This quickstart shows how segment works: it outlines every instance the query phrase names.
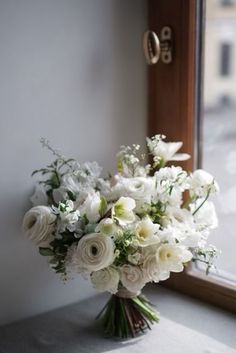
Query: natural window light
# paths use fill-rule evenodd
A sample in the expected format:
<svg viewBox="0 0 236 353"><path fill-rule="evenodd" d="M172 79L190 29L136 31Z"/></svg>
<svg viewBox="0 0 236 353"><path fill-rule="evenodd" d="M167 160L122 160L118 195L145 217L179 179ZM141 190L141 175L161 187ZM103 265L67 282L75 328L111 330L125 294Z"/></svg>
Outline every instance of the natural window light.
<svg viewBox="0 0 236 353"><path fill-rule="evenodd" d="M236 31L236 8L231 7L229 12L222 11L222 7L218 1L214 0L207 0L206 25L205 60L205 71L204 84L205 88L204 103L203 142L203 156L202 167L207 170L215 176L220 186L221 192L216 200L217 211L219 219L219 226L214 232L211 239L222 252L217 262L217 271L218 275L227 279L236 280L236 263L235 252L236 240L235 236L236 220L236 78L234 74L236 65L235 55L236 39L235 35Z"/></svg>

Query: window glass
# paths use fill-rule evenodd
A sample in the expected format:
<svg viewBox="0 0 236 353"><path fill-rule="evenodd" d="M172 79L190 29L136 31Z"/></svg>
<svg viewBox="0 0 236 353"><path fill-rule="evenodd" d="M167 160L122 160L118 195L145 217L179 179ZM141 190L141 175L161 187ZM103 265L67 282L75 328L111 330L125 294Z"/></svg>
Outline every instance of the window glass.
<svg viewBox="0 0 236 353"><path fill-rule="evenodd" d="M215 200L219 221L219 227L214 232L211 237L212 241L222 252L217 261L217 266L218 270L217 275L236 281L236 168L236 78L234 74L236 67L236 59L235 55L236 45L236 7L230 7L230 11L226 10L222 11L222 5L226 5L226 3L236 3L232 1L206 0L206 19L205 48L204 99L203 134L203 156L202 167L214 175L220 186L221 191Z"/></svg>
<svg viewBox="0 0 236 353"><path fill-rule="evenodd" d="M231 70L232 51L232 45L228 43L222 43L220 46L220 75L223 76L230 76Z"/></svg>

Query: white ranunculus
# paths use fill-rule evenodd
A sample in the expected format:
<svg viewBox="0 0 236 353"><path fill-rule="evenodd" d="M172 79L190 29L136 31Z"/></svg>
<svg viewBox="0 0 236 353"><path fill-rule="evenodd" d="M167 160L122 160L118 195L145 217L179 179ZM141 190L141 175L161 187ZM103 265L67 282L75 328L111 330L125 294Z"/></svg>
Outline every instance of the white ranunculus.
<svg viewBox="0 0 236 353"><path fill-rule="evenodd" d="M32 201L33 206L44 205L46 206L48 203L48 198L45 189L43 188L41 184L36 184L35 190L33 195L30 198L31 203Z"/></svg>
<svg viewBox="0 0 236 353"><path fill-rule="evenodd" d="M48 245L52 237L52 233L56 225L54 224L56 217L52 212L51 208L44 206L35 206L28 211L25 215L23 221L23 231L25 235L37 245L43 245L47 244Z"/></svg>
<svg viewBox="0 0 236 353"><path fill-rule="evenodd" d="M94 192L94 193L89 194L86 199L83 203L79 208L80 212L82 216L85 215L89 221L90 222L94 223L98 221L101 217L100 212L101 200L100 195L98 192Z"/></svg>
<svg viewBox="0 0 236 353"><path fill-rule="evenodd" d="M155 244L160 242L160 240L157 234L160 226L159 224L154 224L149 217L145 217L145 218L138 222L137 223L135 229L135 233L136 237L135 242L137 242L137 245L141 246L147 246L151 244Z"/></svg>
<svg viewBox="0 0 236 353"><path fill-rule="evenodd" d="M112 215L121 225L125 225L134 222L135 219L135 215L133 211L136 205L135 200L131 199L133 198L125 197L121 197L114 205L112 208Z"/></svg>
<svg viewBox="0 0 236 353"><path fill-rule="evenodd" d="M183 268L183 263L189 262L192 258L192 253L182 246L171 244L162 244L157 250L157 260L160 267L161 271L166 271L179 272L183 271L184 267Z"/></svg>
<svg viewBox="0 0 236 353"><path fill-rule="evenodd" d="M89 272L97 271L109 266L113 263L115 257L114 252L115 248L113 240L109 236L99 233L92 233L84 236L79 240L77 248L74 254L73 259L74 268L79 272L86 272L91 273Z"/></svg>
<svg viewBox="0 0 236 353"><path fill-rule="evenodd" d="M120 278L119 273L116 269L110 266L105 268L98 271L96 271L91 274L91 281L94 287L98 290L103 291L107 291L113 294L117 293Z"/></svg>
<svg viewBox="0 0 236 353"><path fill-rule="evenodd" d="M213 176L209 173L203 170L199 169L195 170L191 176L190 181L190 195L193 196L201 197L205 197L209 194L213 194L219 191L219 187Z"/></svg>
<svg viewBox="0 0 236 353"><path fill-rule="evenodd" d="M160 268L156 254L152 252L151 252L149 253L148 253L144 260L142 267L144 274L145 277L147 281L159 282L159 281L168 279L170 275L169 271L164 269L162 269Z"/></svg>
<svg viewBox="0 0 236 353"><path fill-rule="evenodd" d="M144 277L143 273L139 267L137 266L127 265L123 265L121 268L121 281L124 287L133 293L138 293L144 286L146 282L146 278Z"/></svg>

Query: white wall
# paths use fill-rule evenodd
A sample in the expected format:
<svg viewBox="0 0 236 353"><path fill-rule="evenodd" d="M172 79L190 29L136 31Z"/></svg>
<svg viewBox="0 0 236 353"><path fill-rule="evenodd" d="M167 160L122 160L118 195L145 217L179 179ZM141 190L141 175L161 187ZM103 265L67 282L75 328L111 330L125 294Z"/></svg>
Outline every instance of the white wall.
<svg viewBox="0 0 236 353"><path fill-rule="evenodd" d="M120 144L137 142L143 144L146 133L146 72L146 68L142 53L142 35L146 27L146 16L145 1L139 0L0 0L0 171L0 324L19 319L79 300L94 293L89 283L78 278L65 286L49 269L45 259L39 255L36 248L27 240L23 238L20 230L23 213L31 206L28 199L33 189L33 182L30 176L32 170L44 165L52 159L49 152L41 148L39 141L41 136L46 137L66 154L83 160L96 160L103 165L105 170L113 170L115 165L115 154Z"/></svg>

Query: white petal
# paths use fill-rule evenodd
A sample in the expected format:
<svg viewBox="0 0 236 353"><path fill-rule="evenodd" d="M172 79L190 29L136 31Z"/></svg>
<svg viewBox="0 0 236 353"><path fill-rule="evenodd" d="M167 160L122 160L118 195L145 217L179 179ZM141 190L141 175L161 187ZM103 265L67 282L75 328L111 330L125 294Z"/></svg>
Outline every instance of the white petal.
<svg viewBox="0 0 236 353"><path fill-rule="evenodd" d="M182 161L190 159L191 157L189 154L185 153L177 153L170 159L173 161Z"/></svg>

